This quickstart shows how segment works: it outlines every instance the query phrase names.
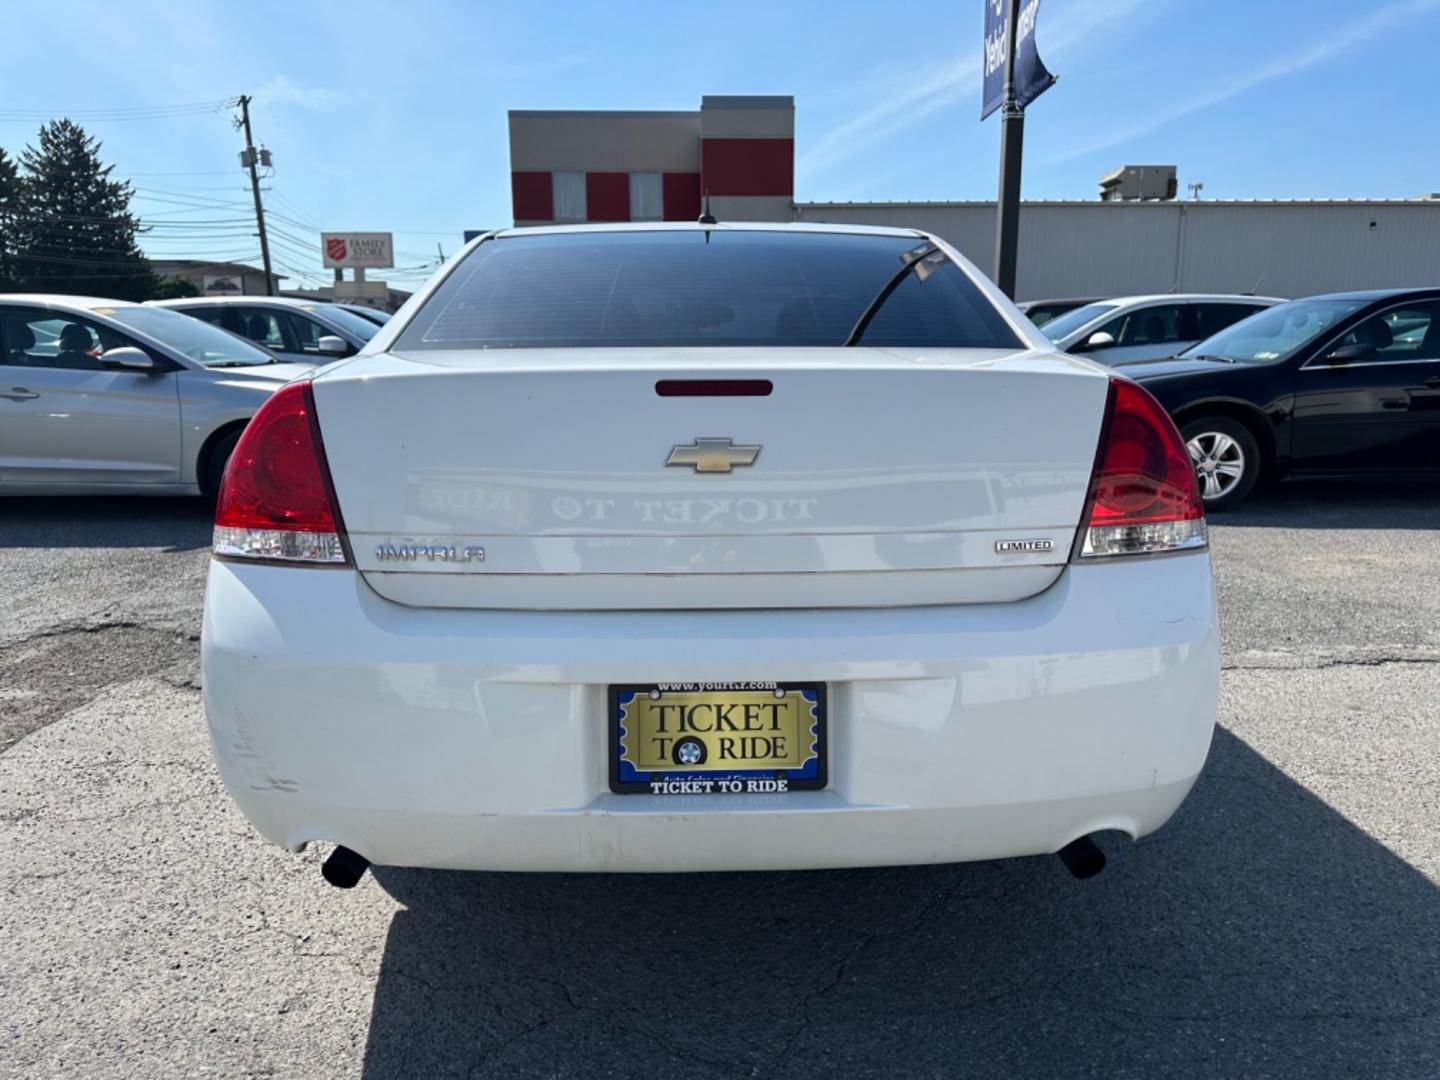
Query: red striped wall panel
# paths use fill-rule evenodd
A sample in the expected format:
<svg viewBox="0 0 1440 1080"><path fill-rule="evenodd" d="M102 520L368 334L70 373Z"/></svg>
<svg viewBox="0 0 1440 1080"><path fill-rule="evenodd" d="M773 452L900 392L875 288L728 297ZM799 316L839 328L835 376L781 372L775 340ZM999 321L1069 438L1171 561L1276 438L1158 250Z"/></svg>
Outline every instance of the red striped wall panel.
<svg viewBox="0 0 1440 1080"><path fill-rule="evenodd" d="M587 220L594 222L621 221L630 221L629 173L624 172L587 172L585 179L586 186Z"/></svg>
<svg viewBox="0 0 1440 1080"><path fill-rule="evenodd" d="M553 191L550 171L512 171L512 205L514 221L553 221Z"/></svg>
<svg viewBox="0 0 1440 1080"><path fill-rule="evenodd" d="M694 221L699 217L701 210L701 178L699 173L673 173L667 172L662 177L663 216L666 221Z"/></svg>
<svg viewBox="0 0 1440 1080"><path fill-rule="evenodd" d="M712 196L793 196L794 140L787 138L711 138L702 140L702 186Z"/></svg>

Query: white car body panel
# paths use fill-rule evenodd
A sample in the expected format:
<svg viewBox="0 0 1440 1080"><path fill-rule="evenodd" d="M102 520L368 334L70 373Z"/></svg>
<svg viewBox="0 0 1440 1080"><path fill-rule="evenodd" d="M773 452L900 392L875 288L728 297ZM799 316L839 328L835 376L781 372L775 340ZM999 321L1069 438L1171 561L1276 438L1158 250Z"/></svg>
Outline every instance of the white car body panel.
<svg viewBox="0 0 1440 1080"><path fill-rule="evenodd" d="M1053 347L1063 352L1080 349L1093 333L1127 314L1142 313L1149 307L1201 304L1221 304L1253 307L1255 312L1285 301L1278 298L1220 294L1159 294L1144 296L1123 297L1095 302L1113 305L1113 309L1098 316L1055 341ZM1084 350L1085 357L1101 365L1124 361L1159 358L1175 355L1196 344L1199 338L1151 344L1121 345Z"/></svg>
<svg viewBox="0 0 1440 1080"><path fill-rule="evenodd" d="M317 324L323 333L341 338L356 353L365 347L367 340L325 313L324 307L328 302L308 301L290 297L257 296L190 297L168 300L146 301L149 306L163 307L187 314L197 309L235 307L283 312ZM313 367L336 362L340 357L263 346L286 363Z"/></svg>
<svg viewBox="0 0 1440 1080"><path fill-rule="evenodd" d="M1187 793L1204 762L1213 728L1220 664L1209 555L1205 552L1069 566L1053 587L1023 602L867 611L529 612L419 610L385 601L353 570L294 568L215 561L210 570L202 641L206 709L219 768L232 795L266 839L297 850L312 840L342 843L379 863L489 870L638 871L807 868L956 861L1052 852L1078 836L1109 828L1141 836L1163 824ZM723 796L614 795L606 784L606 686L612 682L818 680L830 685L830 786L825 791Z"/></svg>
<svg viewBox="0 0 1440 1080"><path fill-rule="evenodd" d="M1049 586L1066 561L1084 500L1109 382L1090 364L1055 354L998 350L786 349L672 348L574 351L530 349L371 357L316 376L316 406L356 562L378 593L402 603L469 607L775 607L970 602L1019 598ZM711 476L663 465L672 447L719 434L763 448L757 466ZM751 398L657 398L658 379L763 375L775 383L771 396ZM378 552L398 543L484 547L485 562L379 562ZM1018 536L1051 541L1048 553L997 554L995 543ZM1017 434L1017 402L1048 421Z"/></svg>
<svg viewBox="0 0 1440 1080"><path fill-rule="evenodd" d="M1207 756L1218 694L1219 651L1209 551L1071 562L1111 377L1094 363L1063 356L959 254L941 245L1015 328L1020 350L749 348L389 352L415 313L477 239L402 308L360 355L316 373L314 407L356 566L307 568L219 558L210 566L202 641L205 705L217 762L230 793L265 838L296 850L313 841L339 843L380 864L487 870L662 871L811 868L958 861L1053 852L1081 835L1114 828L1137 838L1163 825L1188 792ZM823 682L828 698L828 781L825 790L717 795L614 794L609 786L609 688L620 683ZM764 445L755 467L710 476L663 465L671 448L704 436ZM658 377L771 378L771 398L656 398ZM485 546L485 561L379 559L384 544L465 545ZM996 540L1049 539L1050 550L998 553ZM923 236L913 231L809 225L811 231ZM697 228L674 223L614 229Z"/></svg>

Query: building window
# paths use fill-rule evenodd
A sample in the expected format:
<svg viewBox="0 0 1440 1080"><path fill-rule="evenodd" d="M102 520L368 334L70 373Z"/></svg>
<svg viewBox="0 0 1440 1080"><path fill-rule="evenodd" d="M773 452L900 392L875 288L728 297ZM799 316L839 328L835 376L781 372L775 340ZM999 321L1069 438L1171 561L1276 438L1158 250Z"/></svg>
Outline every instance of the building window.
<svg viewBox="0 0 1440 1080"><path fill-rule="evenodd" d="M630 221L647 222L663 220L662 174L658 172L631 172L629 180Z"/></svg>
<svg viewBox="0 0 1440 1080"><path fill-rule="evenodd" d="M582 222L587 220L587 211L585 173L578 171L557 171L552 173L553 193L553 209L555 221L573 221Z"/></svg>

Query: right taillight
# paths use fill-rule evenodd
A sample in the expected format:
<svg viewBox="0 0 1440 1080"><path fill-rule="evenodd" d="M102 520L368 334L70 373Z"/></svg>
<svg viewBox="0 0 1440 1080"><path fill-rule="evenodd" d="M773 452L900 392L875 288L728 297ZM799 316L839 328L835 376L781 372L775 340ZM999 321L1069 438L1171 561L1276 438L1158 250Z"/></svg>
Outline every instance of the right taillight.
<svg viewBox="0 0 1440 1080"><path fill-rule="evenodd" d="M315 564L347 565L343 529L316 420L313 393L309 380L285 384L264 403L242 433L224 472L217 498L213 550L219 556Z"/></svg>
<svg viewBox="0 0 1440 1080"><path fill-rule="evenodd" d="M1204 512L1193 464L1175 424L1152 395L1136 383L1112 378L1101 438L1082 523L1083 537L1077 554L1082 558L1145 554L1202 548L1208 544Z"/></svg>

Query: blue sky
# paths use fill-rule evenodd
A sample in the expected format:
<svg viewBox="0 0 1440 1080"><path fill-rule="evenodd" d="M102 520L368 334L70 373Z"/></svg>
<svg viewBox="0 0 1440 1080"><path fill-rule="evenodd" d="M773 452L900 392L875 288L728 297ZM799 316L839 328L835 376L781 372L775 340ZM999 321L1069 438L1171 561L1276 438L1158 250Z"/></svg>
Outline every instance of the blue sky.
<svg viewBox="0 0 1440 1080"><path fill-rule="evenodd" d="M983 0L676 3L643 2L512 4L441 2L92 2L11 0L6 9L8 49L0 105L0 146L17 153L45 116L71 114L104 142L104 156L141 191L136 210L157 228L144 242L151 255L257 258L259 247L243 223L249 200L228 108L140 120L99 112L212 101L252 93L256 136L276 157L265 199L277 216L277 262L287 275L320 281L318 229L394 230L401 269L386 276L413 287L439 244L452 253L464 228L509 223L507 108L695 108L705 93L789 93L797 103L797 198L803 201L993 198L999 117L978 123ZM1042 0L1038 34L1041 55L1061 80L1027 111L1025 191L1026 198L1094 198L1100 173L1126 162L1178 164L1181 185L1201 180L1206 198L1405 197L1440 188L1440 140L1435 139L1433 58L1440 50L1440 0Z"/></svg>

